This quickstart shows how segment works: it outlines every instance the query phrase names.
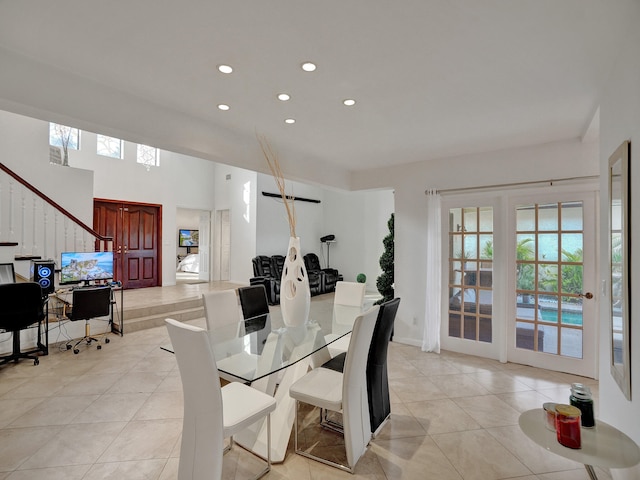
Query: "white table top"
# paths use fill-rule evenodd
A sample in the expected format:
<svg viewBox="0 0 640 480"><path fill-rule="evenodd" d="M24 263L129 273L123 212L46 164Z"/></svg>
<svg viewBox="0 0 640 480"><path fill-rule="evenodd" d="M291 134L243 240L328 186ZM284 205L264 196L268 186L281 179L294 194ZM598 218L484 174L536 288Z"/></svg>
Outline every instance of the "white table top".
<svg viewBox="0 0 640 480"><path fill-rule="evenodd" d="M592 428L581 428L581 449L573 449L565 447L557 441L556 433L546 428L544 421L543 408L526 411L519 416L519 424L522 431L533 441L547 450L564 457L586 465L598 466L608 468L626 468L634 466L640 462L640 448L632 439L614 427L596 419L596 426Z"/></svg>

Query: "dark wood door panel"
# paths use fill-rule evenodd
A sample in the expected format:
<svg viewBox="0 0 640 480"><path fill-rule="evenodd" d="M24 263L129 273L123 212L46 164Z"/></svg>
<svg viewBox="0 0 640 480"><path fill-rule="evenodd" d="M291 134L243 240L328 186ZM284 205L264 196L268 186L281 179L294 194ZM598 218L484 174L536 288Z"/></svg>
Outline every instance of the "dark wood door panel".
<svg viewBox="0 0 640 480"><path fill-rule="evenodd" d="M94 230L103 235L113 238L112 248L114 256L114 279L119 281L122 277L121 253L122 235L122 227L120 219L121 215L121 205L113 203L94 202ZM96 242L95 248L100 248L100 245Z"/></svg>
<svg viewBox="0 0 640 480"><path fill-rule="evenodd" d="M117 273L116 278L123 283L124 288L137 288L161 285L158 265L161 260L160 242L161 228L161 209L160 205L135 204L102 200L95 200L94 205L94 225L99 233L110 231L114 239L114 254L115 268Z"/></svg>

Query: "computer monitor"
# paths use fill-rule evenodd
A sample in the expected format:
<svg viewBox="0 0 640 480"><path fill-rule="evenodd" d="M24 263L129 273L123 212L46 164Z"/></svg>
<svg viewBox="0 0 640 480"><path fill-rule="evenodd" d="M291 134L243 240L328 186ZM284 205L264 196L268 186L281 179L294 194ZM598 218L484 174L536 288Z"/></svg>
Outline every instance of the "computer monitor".
<svg viewBox="0 0 640 480"><path fill-rule="evenodd" d="M113 252L63 252L61 255L61 269L60 284L75 284L83 282L86 284L96 280L105 280L112 279L114 275L114 269Z"/></svg>
<svg viewBox="0 0 640 480"><path fill-rule="evenodd" d="M14 266L12 263L0 263L0 284L15 283L16 281Z"/></svg>

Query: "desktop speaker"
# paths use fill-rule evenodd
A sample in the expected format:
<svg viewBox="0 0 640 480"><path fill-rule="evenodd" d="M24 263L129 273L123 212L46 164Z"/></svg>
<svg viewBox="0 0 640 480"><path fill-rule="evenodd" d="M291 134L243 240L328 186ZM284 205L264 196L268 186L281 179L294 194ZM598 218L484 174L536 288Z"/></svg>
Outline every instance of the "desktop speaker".
<svg viewBox="0 0 640 480"><path fill-rule="evenodd" d="M52 261L32 261L31 270L31 281L39 283L42 289L43 295L47 295L55 292L55 263Z"/></svg>

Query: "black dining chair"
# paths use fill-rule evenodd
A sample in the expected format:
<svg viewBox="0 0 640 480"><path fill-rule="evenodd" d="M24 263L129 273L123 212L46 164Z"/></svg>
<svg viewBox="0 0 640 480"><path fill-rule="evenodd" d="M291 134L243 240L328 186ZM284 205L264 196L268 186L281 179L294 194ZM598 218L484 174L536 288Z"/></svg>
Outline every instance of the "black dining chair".
<svg viewBox="0 0 640 480"><path fill-rule="evenodd" d="M367 367L367 385L369 400L369 409L372 433L374 438L384 422L390 417L391 410L388 381L387 364L388 347L393 331L395 319L401 298L395 298L382 304L378 315L368 356Z"/></svg>
<svg viewBox="0 0 640 480"><path fill-rule="evenodd" d="M263 315L269 314L269 305L266 292L264 285L251 285L253 286L241 287L237 289L243 315L245 319L256 317Z"/></svg>
<svg viewBox="0 0 640 480"><path fill-rule="evenodd" d="M391 411L388 381L387 364L388 347L393 331L394 323L400 301L400 298L395 298L380 305L380 309L377 318L368 354L366 371L371 431L374 438L390 415ZM321 367L343 372L346 351L328 361Z"/></svg>
<svg viewBox="0 0 640 480"><path fill-rule="evenodd" d="M13 336L13 349L11 354L0 358L0 366L14 360L16 362L21 359L32 359L35 365L39 364L38 356L32 353L21 351L20 331L43 320L45 316L44 306L46 298L43 298L41 286L36 282L25 282L21 283L12 283L0 284L0 325L0 329L12 332Z"/></svg>
<svg viewBox="0 0 640 480"><path fill-rule="evenodd" d="M264 285L253 285L246 287L241 287L237 290L245 323L245 328L247 333L254 331L258 332L250 347L250 351L255 354L261 354L271 328L265 329L264 326L270 321L269 310L269 305L266 290Z"/></svg>

